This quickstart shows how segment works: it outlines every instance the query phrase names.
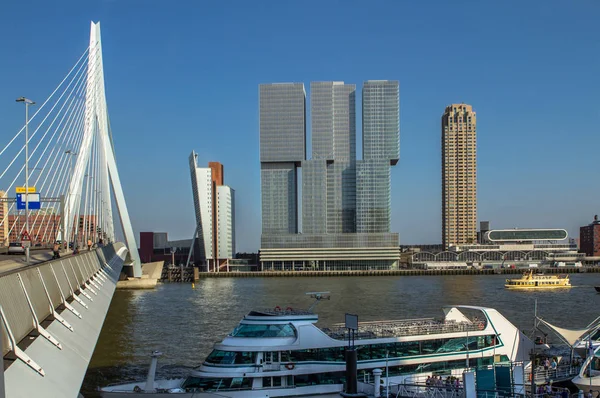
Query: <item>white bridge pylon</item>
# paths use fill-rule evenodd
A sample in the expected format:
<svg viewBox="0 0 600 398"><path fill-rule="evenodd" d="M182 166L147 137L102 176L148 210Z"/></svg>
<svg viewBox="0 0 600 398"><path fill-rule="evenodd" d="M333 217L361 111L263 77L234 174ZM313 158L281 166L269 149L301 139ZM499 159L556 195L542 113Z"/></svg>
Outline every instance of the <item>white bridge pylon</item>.
<svg viewBox="0 0 600 398"><path fill-rule="evenodd" d="M65 196L63 227L68 241L76 241L78 230L77 223L72 221L80 214L82 200L87 200L90 195L83 191L85 177L94 175L95 192L100 196L97 200L97 225L103 225L107 235L114 239L114 227L110 187L114 196L129 253L133 262L133 271L134 277L142 277L141 263L134 234L124 196L116 163L114 150L109 132L109 123L105 90L103 68L100 23L91 22L90 43L88 54L87 73L85 92L85 105L83 125L83 134L81 142ZM94 170L90 170L90 165L94 165Z"/></svg>
<svg viewBox="0 0 600 398"><path fill-rule="evenodd" d="M0 146L0 246L6 246L10 243L24 241L36 246L51 246L57 241L68 242L81 249L90 244L115 242L115 212L118 214L132 262L134 277L141 277L141 263L115 159L105 91L100 24L92 22L89 46L84 50L65 76L46 99L19 97L9 112L15 111L15 117L25 110L25 123L14 136Z"/></svg>

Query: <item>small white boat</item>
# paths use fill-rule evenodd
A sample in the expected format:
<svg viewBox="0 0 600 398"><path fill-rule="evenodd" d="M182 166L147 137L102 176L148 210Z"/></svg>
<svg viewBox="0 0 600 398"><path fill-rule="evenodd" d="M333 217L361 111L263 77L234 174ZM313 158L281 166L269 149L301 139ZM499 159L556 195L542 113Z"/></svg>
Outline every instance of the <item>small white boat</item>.
<svg viewBox="0 0 600 398"><path fill-rule="evenodd" d="M217 344L201 366L193 370L187 378L154 381L154 374L158 355L154 355L148 378L145 382L119 384L100 388L101 396L107 398L126 398L139 395L147 398L172 393L187 398L227 397L231 398L319 396L330 394L337 396L343 389L346 368L344 354L348 341L348 330L341 325L328 328L317 328L318 315L310 311L276 307L272 309L251 311L223 341ZM499 362L513 362L528 358L534 343L495 309L471 306L449 306L443 308L444 316L440 319L429 318L370 322L359 323L355 338L358 360L358 380L369 377L376 368L387 370L384 383L414 382L432 375L459 376L468 368L484 366Z"/></svg>

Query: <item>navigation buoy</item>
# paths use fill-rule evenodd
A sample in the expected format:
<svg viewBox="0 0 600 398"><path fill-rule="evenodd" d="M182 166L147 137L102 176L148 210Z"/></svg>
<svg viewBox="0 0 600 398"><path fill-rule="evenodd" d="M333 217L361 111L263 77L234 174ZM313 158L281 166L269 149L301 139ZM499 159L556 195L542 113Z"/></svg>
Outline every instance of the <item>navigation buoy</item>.
<svg viewBox="0 0 600 398"><path fill-rule="evenodd" d="M195 284L196 283L192 282L192 289L195 289Z"/></svg>

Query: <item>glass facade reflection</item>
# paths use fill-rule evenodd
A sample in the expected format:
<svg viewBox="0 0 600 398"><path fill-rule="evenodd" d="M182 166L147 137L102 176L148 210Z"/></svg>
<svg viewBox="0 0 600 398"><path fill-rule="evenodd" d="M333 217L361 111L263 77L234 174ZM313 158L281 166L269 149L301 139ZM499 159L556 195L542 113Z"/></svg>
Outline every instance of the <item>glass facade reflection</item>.
<svg viewBox="0 0 600 398"><path fill-rule="evenodd" d="M306 158L306 151L305 144L306 140L305 107L305 91L303 83L281 83L277 84L263 84L259 85L260 129L260 162L300 162Z"/></svg>
<svg viewBox="0 0 600 398"><path fill-rule="evenodd" d="M391 227L391 200L390 177L390 169L389 160L383 159L360 160L357 164L357 232L364 233L374 233L389 232Z"/></svg>
<svg viewBox="0 0 600 398"><path fill-rule="evenodd" d="M363 84L362 101L362 107L363 121L362 125L363 137L363 159L367 160L376 159L386 159L392 164L396 164L399 159L399 144L400 140L399 121L399 81L368 81Z"/></svg>
<svg viewBox="0 0 600 398"><path fill-rule="evenodd" d="M263 234L268 233L277 234L281 233L290 234L298 233L297 212L297 175L295 163L262 163L261 168L262 219L262 228Z"/></svg>
<svg viewBox="0 0 600 398"><path fill-rule="evenodd" d="M280 84L263 84L259 85L260 129L261 194L262 200L262 233L298 233L297 167L305 158L306 153L305 144L306 140L305 107L305 91L303 83L284 83Z"/></svg>
<svg viewBox="0 0 600 398"><path fill-rule="evenodd" d="M312 158L306 161L304 141L300 144L298 137L305 136L304 88L300 83L260 85L260 145L262 206L261 269L326 269L332 267L339 269L388 269L397 267L399 256L398 235L390 233L391 225L390 166L397 163L399 156L399 85L397 81L366 81L363 87L363 160L356 160L356 85L339 82L312 82L311 90ZM302 234L297 225L297 169L300 165L302 173ZM336 256L331 258L336 249L343 249Z"/></svg>
<svg viewBox="0 0 600 398"><path fill-rule="evenodd" d="M322 234L326 232L327 207L327 167L326 160L322 159L313 159L302 162L302 229L304 234Z"/></svg>

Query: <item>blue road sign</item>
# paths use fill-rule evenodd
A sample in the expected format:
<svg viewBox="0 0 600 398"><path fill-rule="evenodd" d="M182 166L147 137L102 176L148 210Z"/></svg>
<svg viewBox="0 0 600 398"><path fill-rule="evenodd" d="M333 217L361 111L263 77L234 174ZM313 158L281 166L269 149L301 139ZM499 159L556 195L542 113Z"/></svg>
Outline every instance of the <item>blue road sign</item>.
<svg viewBox="0 0 600 398"><path fill-rule="evenodd" d="M38 193L32 194L34 193L30 193L29 196L29 206L28 206L30 210L39 210L40 208L40 194ZM25 194L16 194L17 204L17 210L25 210L26 208L25 198Z"/></svg>

